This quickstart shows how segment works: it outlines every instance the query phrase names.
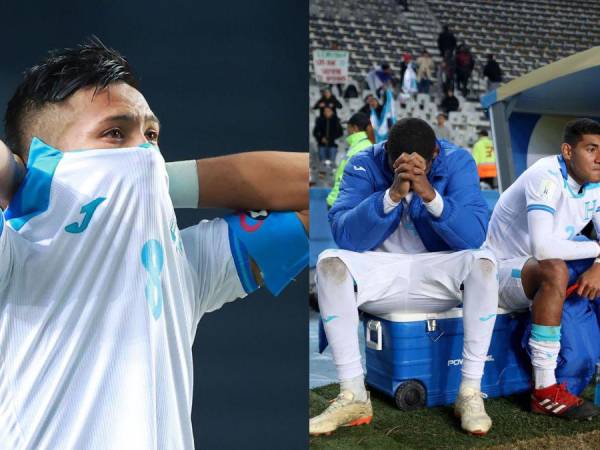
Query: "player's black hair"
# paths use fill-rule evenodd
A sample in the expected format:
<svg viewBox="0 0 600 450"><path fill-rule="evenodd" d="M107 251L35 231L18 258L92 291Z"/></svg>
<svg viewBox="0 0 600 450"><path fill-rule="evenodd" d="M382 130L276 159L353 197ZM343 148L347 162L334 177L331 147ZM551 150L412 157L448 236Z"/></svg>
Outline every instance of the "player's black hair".
<svg viewBox="0 0 600 450"><path fill-rule="evenodd" d="M14 152L19 155L23 155L25 150L24 146L29 143L22 142L24 137L24 121L27 115L40 109L50 103L59 103L66 100L79 89L94 86L97 92L114 82L124 82L137 89L138 83L126 59L116 51L105 46L98 37L92 36L77 47L51 50L42 61L25 71L23 80L8 103L5 115L5 138L9 147Z"/></svg>
<svg viewBox="0 0 600 450"><path fill-rule="evenodd" d="M434 130L431 127L426 121L416 118L403 118L393 125L389 133L388 139L386 143L386 149L390 163L392 163L403 153L411 153L416 152L428 161L432 159L437 144Z"/></svg>
<svg viewBox="0 0 600 450"><path fill-rule="evenodd" d="M360 112L358 112L353 115L352 115L348 121L348 124L356 126L359 130L364 131L366 130L370 123L370 119L368 115L364 113Z"/></svg>
<svg viewBox="0 0 600 450"><path fill-rule="evenodd" d="M581 139L583 135L587 134L600 135L600 123L588 118L579 118L567 122L565 126L563 138L563 142L568 144L574 148Z"/></svg>

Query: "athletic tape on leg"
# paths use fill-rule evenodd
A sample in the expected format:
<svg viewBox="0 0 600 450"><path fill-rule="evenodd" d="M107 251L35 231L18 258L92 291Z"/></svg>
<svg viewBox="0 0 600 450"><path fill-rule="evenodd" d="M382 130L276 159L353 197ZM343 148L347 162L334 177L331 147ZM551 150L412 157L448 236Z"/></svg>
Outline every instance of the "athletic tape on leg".
<svg viewBox="0 0 600 450"><path fill-rule="evenodd" d="M265 285L273 295L278 295L308 264L308 239L302 224L294 212L270 212L264 211L256 212L252 211L224 217L234 236L242 242L248 253L257 264L262 274Z"/></svg>

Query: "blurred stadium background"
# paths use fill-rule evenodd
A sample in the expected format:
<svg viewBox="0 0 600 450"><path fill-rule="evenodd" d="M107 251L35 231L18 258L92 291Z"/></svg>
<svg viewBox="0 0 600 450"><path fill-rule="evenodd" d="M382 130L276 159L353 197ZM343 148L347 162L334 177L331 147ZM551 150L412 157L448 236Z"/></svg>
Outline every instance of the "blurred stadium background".
<svg viewBox="0 0 600 450"><path fill-rule="evenodd" d="M315 266L318 253L334 245L329 229L325 199L332 185L336 167L347 151L344 136L337 140L337 158L321 162L313 130L321 111L312 108L320 100L323 89L330 89L342 105L336 112L344 128L348 119L365 105L365 96L377 95L370 77L386 63L391 70L396 118L418 117L434 125L444 99L440 67L444 59L438 47L438 36L446 24L455 36L457 47L464 43L471 55L474 64L466 89L460 91L452 79L459 105L457 110L448 113L449 140L471 151L481 130L488 131L496 146L501 190L507 187L520 172L543 154L529 150L543 145L543 152L556 153L564 121L573 116L600 117L600 108L593 84L600 71L600 49L590 49L600 44L600 3L592 1L574 2L563 0L492 1L396 0L310 0L310 91L309 127L311 159L311 268ZM402 413L393 406L393 400L375 394L375 419L371 426L342 431L332 436L311 439L311 448L455 448L478 447L511 448L599 448L598 421L578 424L555 423L526 413L527 395L489 400L490 414L497 418L491 434L482 439L474 439L461 433L453 421L451 408L445 407ZM327 350L323 355L318 355L318 313L311 312L310 332L311 416L321 411L337 393L337 387L327 385L336 381L334 367ZM313 62L315 50L348 51L348 80L340 87L318 81ZM402 76L409 61L418 73L416 61L424 49L432 56L433 68L429 92L405 92ZM502 85L491 84L483 73L489 54L493 54L502 71ZM492 207L499 192L490 190L486 196ZM350 84L356 88L356 96L347 96ZM313 306L315 288L312 273L310 277Z"/></svg>

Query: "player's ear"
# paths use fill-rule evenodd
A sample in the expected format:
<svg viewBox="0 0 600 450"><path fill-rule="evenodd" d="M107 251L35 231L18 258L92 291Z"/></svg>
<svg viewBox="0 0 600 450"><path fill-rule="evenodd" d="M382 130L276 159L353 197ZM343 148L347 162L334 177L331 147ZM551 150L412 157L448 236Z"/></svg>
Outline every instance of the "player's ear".
<svg viewBox="0 0 600 450"><path fill-rule="evenodd" d="M572 148L569 144L565 143L562 143L561 146L561 153L563 157L566 161L570 160L572 156Z"/></svg>

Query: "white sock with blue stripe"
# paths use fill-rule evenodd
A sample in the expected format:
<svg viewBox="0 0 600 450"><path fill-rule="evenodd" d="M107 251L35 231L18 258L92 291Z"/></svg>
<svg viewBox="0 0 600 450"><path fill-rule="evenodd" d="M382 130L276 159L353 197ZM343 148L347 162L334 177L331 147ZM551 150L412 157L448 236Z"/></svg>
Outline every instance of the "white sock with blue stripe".
<svg viewBox="0 0 600 450"><path fill-rule="evenodd" d="M539 389L553 385L557 383L555 372L558 355L560 351L560 326L548 326L533 324L529 344L531 355L531 360L533 368L535 389Z"/></svg>

